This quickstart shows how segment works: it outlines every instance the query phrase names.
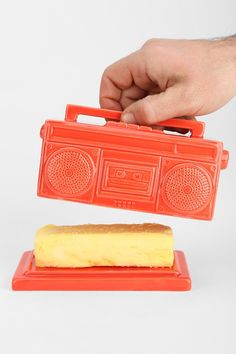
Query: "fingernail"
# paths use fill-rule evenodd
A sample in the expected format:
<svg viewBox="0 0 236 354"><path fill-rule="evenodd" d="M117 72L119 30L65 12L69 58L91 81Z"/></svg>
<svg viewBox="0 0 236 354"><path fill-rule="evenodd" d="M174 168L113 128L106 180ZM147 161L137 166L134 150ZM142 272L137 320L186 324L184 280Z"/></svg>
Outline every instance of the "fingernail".
<svg viewBox="0 0 236 354"><path fill-rule="evenodd" d="M136 120L133 113L129 112L125 112L127 113L123 113L121 119L122 121L127 123L132 124L136 123Z"/></svg>

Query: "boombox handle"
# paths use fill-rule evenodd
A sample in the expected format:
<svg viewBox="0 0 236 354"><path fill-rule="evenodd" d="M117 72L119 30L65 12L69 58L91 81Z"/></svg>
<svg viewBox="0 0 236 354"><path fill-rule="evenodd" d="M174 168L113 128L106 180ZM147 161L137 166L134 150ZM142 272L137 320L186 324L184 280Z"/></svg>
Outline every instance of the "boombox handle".
<svg viewBox="0 0 236 354"><path fill-rule="evenodd" d="M70 105L70 104L66 106L65 120L69 122L76 122L78 115L85 115L98 117L120 121L121 116L122 112L118 111L103 109L88 107L84 106ZM202 138L204 133L205 124L204 122L194 121L183 119L175 118L173 119L169 119L165 121L159 122L156 125L158 126L176 128L187 129L191 131L191 137L198 138Z"/></svg>

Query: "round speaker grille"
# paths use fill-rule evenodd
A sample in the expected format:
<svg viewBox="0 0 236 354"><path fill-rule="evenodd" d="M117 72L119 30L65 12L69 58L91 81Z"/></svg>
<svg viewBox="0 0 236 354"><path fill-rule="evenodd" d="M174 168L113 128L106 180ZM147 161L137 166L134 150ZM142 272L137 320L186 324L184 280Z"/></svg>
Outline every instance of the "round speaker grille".
<svg viewBox="0 0 236 354"><path fill-rule="evenodd" d="M212 189L212 185L210 177L207 172L203 169L192 165L193 164L181 164L171 169L167 174L164 179L163 184L163 198L168 205L172 208L178 211L195 212L203 208L208 204L211 197Z"/></svg>
<svg viewBox="0 0 236 354"><path fill-rule="evenodd" d="M87 153L78 149L68 148L63 148L53 153L49 158L45 166L46 178L47 183L49 186L55 193L65 195L65 194L74 196L82 194L87 191L91 184L94 172L94 166L93 162L90 157Z"/></svg>

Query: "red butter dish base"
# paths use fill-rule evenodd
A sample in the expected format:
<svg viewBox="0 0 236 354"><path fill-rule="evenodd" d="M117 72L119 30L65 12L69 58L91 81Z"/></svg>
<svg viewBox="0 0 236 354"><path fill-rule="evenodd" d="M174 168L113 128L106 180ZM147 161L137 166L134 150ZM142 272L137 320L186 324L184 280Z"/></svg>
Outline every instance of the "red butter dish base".
<svg viewBox="0 0 236 354"><path fill-rule="evenodd" d="M12 289L15 290L95 290L127 290L131 291L136 290L151 291L186 291L191 289L191 282L185 257L183 251L174 251L174 265L170 268L165 267L159 268L135 267L100 267L78 268L46 268L36 267L34 258L33 251L28 251L23 254L12 281Z"/></svg>

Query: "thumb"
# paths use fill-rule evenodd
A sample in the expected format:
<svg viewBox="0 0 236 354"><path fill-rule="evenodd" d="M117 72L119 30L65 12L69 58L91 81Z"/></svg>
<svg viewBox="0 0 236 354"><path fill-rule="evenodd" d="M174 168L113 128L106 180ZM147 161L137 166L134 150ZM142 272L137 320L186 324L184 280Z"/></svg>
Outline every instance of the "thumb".
<svg viewBox="0 0 236 354"><path fill-rule="evenodd" d="M178 86L174 87L174 86L167 89L166 91L159 94L149 95L144 98L137 101L126 108L122 115L121 119L123 122L130 123L145 125L153 125L158 122L171 118L179 117L190 114L186 102L184 102L183 97L182 88Z"/></svg>

